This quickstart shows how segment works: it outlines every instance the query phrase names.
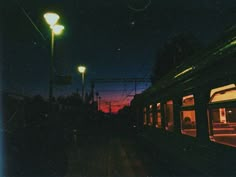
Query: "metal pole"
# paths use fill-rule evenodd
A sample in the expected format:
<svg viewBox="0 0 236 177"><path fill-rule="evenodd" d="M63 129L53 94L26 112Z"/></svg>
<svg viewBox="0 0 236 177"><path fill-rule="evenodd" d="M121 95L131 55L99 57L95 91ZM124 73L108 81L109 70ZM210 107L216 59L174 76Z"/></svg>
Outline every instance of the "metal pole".
<svg viewBox="0 0 236 177"><path fill-rule="evenodd" d="M85 101L84 94L84 71L82 74L82 100Z"/></svg>
<svg viewBox="0 0 236 177"><path fill-rule="evenodd" d="M51 32L51 53L50 68L50 74L49 89L49 99L50 103L52 101L53 93L54 76L53 66L54 64L54 57L53 59L54 55L54 33L52 29Z"/></svg>
<svg viewBox="0 0 236 177"><path fill-rule="evenodd" d="M99 95L98 100L98 112L100 109L101 97Z"/></svg>

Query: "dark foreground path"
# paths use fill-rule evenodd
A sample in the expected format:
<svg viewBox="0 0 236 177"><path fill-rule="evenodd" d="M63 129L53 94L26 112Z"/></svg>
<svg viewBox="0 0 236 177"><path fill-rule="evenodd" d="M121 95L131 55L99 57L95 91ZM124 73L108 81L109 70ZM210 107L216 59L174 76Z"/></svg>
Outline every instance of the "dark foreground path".
<svg viewBox="0 0 236 177"><path fill-rule="evenodd" d="M148 174L147 170L143 161L135 140L130 137L119 136L99 135L95 135L93 136L82 136L77 139L77 143L73 147L69 148L68 153L69 160L68 161L68 168L67 172L66 177L83 176L147 176Z"/></svg>
<svg viewBox="0 0 236 177"><path fill-rule="evenodd" d="M74 134L72 143L67 150L68 163L66 177L87 176L175 176L170 167L161 154L158 148L150 148L150 144L140 138L140 133L135 132L133 129L123 126L125 124L119 124L119 121L113 120L98 124L90 124L81 128Z"/></svg>
<svg viewBox="0 0 236 177"><path fill-rule="evenodd" d="M63 126L55 126L51 129L37 126L28 128L18 132L14 138L6 137L9 142L7 142L6 150L5 176L36 177L58 177L103 176L174 176L170 167L170 161L166 161L166 153L160 153L159 147L154 147L140 138L140 133L138 134L131 128L127 126L118 119L105 119L98 121L93 121L82 123L75 127L64 129Z"/></svg>

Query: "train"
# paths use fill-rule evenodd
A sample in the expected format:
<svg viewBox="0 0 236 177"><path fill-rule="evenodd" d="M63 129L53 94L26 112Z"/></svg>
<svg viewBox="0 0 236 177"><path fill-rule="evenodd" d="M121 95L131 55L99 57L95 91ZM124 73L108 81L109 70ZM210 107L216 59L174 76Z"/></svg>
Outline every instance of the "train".
<svg viewBox="0 0 236 177"><path fill-rule="evenodd" d="M220 39L203 51L187 59L174 69L169 72L154 84L140 94L136 95L130 103L130 107L133 117L133 123L138 130L138 136L143 139L148 147L150 152L163 159L166 159L166 166L175 166L177 174L190 176L194 175L201 176L236 176L236 170L235 166L236 158L236 62L236 28L234 27L225 32Z"/></svg>

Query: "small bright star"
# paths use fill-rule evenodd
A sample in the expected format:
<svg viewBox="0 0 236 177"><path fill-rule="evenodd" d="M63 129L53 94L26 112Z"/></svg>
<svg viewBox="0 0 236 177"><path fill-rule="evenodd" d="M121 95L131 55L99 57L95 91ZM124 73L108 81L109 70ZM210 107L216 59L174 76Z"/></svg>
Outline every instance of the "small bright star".
<svg viewBox="0 0 236 177"><path fill-rule="evenodd" d="M132 20L131 25L135 25L135 21L133 21Z"/></svg>

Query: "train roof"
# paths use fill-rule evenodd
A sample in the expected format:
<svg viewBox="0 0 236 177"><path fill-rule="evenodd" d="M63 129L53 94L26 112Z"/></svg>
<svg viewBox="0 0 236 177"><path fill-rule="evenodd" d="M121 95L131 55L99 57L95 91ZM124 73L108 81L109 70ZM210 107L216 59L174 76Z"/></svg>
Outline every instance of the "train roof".
<svg viewBox="0 0 236 177"><path fill-rule="evenodd" d="M234 26L229 29L225 31L225 32L221 37L220 39L200 53L191 57L184 61L178 66L174 69L172 70L159 80L152 86L150 87L142 93L139 97L135 98L138 102L138 100L142 99L142 101L145 105L145 100L155 100L156 94L161 95L165 90L177 84L182 82L182 83L188 80L194 79L193 75L194 76L196 77L203 74L202 72L206 69L211 67L220 60L224 59L227 56L229 56L235 53L236 47L236 26ZM135 100L134 101L131 102L135 102Z"/></svg>

